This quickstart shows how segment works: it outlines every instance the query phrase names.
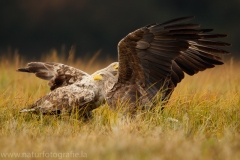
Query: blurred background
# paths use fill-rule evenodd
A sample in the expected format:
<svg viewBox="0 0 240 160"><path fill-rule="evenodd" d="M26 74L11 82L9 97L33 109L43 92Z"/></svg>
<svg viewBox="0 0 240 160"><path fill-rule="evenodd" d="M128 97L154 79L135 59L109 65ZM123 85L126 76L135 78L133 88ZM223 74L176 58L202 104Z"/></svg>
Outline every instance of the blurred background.
<svg viewBox="0 0 240 160"><path fill-rule="evenodd" d="M16 53L28 59L39 59L43 54L47 55L50 50L54 50L61 54L68 54L72 47L74 48L75 56L79 58L87 56L92 57L96 52L100 53L99 58L109 57L117 60L117 45L120 40L130 32L145 25L155 22L163 22L177 17L193 15L196 16L193 22L200 23L202 28L214 28L214 33L224 33L229 35L223 40L233 45L228 50L232 52L232 55L237 57L240 52L240 47L239 43L240 37L240 0L226 0L222 1L218 0L196 0L192 1L188 0L150 0L146 1L140 0L124 0L120 1L104 0L38 0L34 1L28 0L2 0L0 3L0 54L9 54Z"/></svg>

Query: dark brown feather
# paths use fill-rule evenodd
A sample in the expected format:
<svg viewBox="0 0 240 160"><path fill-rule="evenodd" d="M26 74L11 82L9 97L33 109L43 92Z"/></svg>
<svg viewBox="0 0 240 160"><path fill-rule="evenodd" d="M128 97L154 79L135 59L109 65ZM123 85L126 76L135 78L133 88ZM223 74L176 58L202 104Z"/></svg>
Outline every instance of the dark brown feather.
<svg viewBox="0 0 240 160"><path fill-rule="evenodd" d="M164 28L164 29L171 30L175 30L175 31L184 29L184 30L188 29L192 29L200 27L200 25L198 24L178 24L176 25L169 25L165 27Z"/></svg>
<svg viewBox="0 0 240 160"><path fill-rule="evenodd" d="M194 41L196 42L189 41L190 44L193 44L191 43L205 46L231 46L231 44L223 42L217 41L208 40L204 39L200 39L198 40Z"/></svg>

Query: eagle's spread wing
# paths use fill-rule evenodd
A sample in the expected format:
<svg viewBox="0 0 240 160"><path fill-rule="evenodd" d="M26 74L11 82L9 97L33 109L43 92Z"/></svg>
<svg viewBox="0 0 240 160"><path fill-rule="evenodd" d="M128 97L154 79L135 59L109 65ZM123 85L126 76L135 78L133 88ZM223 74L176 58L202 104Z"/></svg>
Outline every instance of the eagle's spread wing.
<svg viewBox="0 0 240 160"><path fill-rule="evenodd" d="M51 90L53 90L59 87L70 85L77 81L81 81L83 77L89 76L88 74L80 70L70 66L58 63L50 62L45 62L47 63L41 62L29 62L26 67L17 69L17 71L24 72L34 73L36 76L42 79L50 81L48 83L48 84Z"/></svg>
<svg viewBox="0 0 240 160"><path fill-rule="evenodd" d="M152 24L141 28L129 34L120 41L118 45L119 74L118 81L109 94L109 97L118 98L122 95L128 94L129 98L135 100L136 92L141 94L142 96L144 92L141 89L145 90L148 97L153 98L160 89L166 90L166 94L170 94L174 88L184 77L184 72L190 75L196 74L198 71L202 71L208 68L212 68L216 65L224 64L221 61L220 55L230 53L217 47L228 46L229 44L212 40L212 38L219 38L224 37L227 35L209 33L213 29L198 29L199 24L185 23L185 22L193 19L195 17L183 17L159 24Z"/></svg>
<svg viewBox="0 0 240 160"><path fill-rule="evenodd" d="M33 112L37 113L39 112L44 114L45 113L59 113L63 111L70 112L75 107L81 110L84 106L88 113L90 111L95 108L96 108L96 103L98 103L100 97L101 96L97 94L98 92L97 87L90 83L89 85L86 80L86 83L77 82L71 85L61 87L54 90L49 93L38 100L28 107L23 109L19 112Z"/></svg>

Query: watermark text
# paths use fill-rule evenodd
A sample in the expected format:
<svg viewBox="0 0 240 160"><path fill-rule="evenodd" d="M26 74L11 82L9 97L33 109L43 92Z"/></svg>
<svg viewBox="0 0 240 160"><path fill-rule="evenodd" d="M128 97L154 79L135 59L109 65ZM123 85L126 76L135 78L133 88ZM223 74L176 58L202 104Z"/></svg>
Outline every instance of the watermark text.
<svg viewBox="0 0 240 160"><path fill-rule="evenodd" d="M87 158L87 153L82 151L78 152L71 151L67 152L49 152L43 151L41 152L1 152L0 155L0 159L3 158L54 158L58 159L69 158Z"/></svg>

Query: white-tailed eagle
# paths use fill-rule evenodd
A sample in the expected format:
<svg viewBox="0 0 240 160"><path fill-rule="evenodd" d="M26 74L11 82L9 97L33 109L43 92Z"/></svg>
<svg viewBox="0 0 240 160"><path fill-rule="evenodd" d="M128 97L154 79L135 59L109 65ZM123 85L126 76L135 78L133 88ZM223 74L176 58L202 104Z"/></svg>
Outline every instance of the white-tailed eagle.
<svg viewBox="0 0 240 160"><path fill-rule="evenodd" d="M213 68L214 66L223 64L219 56L230 53L220 48L231 45L224 42L213 40L217 38L227 37L223 34L217 34L211 33L212 29L199 29L200 24L186 23L195 17L184 17L175 19L162 23L151 24L136 30L125 37L118 43L118 59L119 63L118 72L118 78L117 82L112 89L107 95L106 100L108 104L111 108L116 108L116 104L120 102L127 103L128 109L134 109L138 106L148 106L154 104L154 98L159 91L161 91L162 101L167 101L171 95L174 89L177 85L184 78L184 74L193 75L208 68Z"/></svg>
<svg viewBox="0 0 240 160"><path fill-rule="evenodd" d="M112 63L107 67L96 72L90 75L82 71L72 67L63 64L57 63L32 62L27 64L27 67L23 68L20 68L16 71L34 73L38 77L45 80L48 80L48 84L50 88L51 92L38 100L29 106L21 110L20 112L28 112L48 114L58 114L63 111L70 112L75 109L82 115L86 118L90 116L92 110L98 107L105 102L105 98L107 93L113 86L116 82L116 77L118 66L117 62Z"/></svg>

